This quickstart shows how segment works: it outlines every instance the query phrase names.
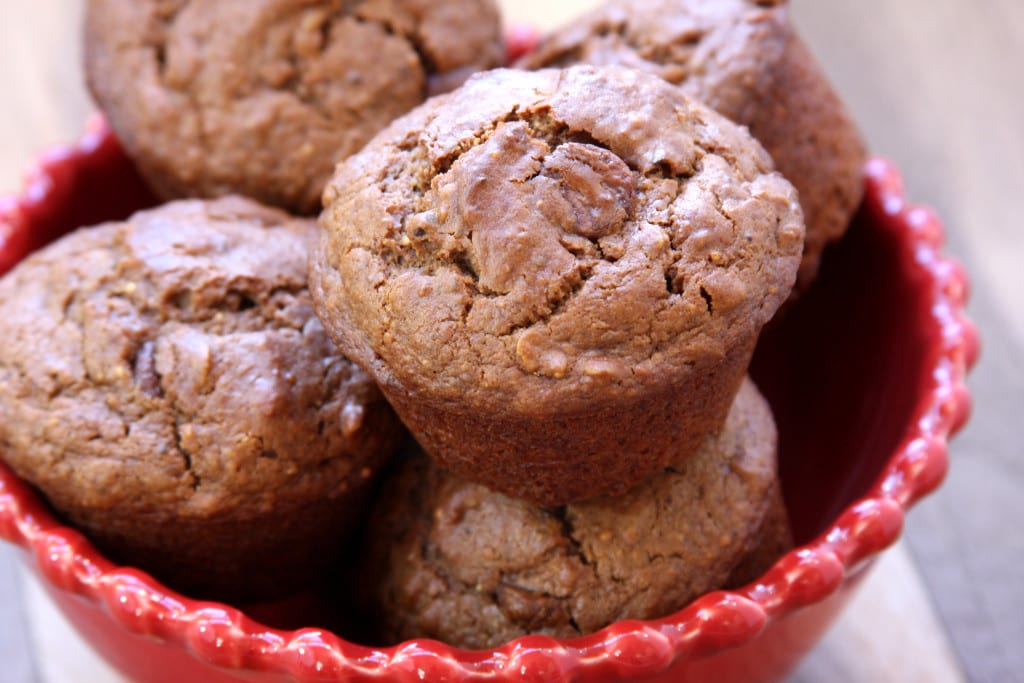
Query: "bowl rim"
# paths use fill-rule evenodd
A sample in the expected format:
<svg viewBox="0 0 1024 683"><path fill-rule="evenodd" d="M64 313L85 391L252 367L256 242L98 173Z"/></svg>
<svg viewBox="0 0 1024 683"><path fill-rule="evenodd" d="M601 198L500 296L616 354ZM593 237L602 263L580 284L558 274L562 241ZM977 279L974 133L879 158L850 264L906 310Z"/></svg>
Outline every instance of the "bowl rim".
<svg viewBox="0 0 1024 683"><path fill-rule="evenodd" d="M948 440L965 425L972 407L965 376L977 360L980 346L977 330L964 311L969 292L967 275L957 261L942 254L945 238L941 221L932 209L907 202L900 173L891 162L875 156L864 166L867 208L886 218L885 224L911 252L914 272L925 279L930 298L928 320L939 341L930 372L933 384L918 397L911 426L870 490L849 505L820 536L780 558L768 572L743 588L706 594L680 611L661 619L619 621L591 635L566 640L527 635L490 651L465 651L434 640L412 640L393 647L369 647L350 642L322 629L306 628L291 631L269 628L226 604L192 600L166 587L144 572L109 562L81 533L59 522L31 488L0 462L0 537L21 548L36 564L48 587L77 596L107 612L125 631L180 647L204 663L229 669L271 672L306 680L379 678L383 672L407 672L412 679L522 682L528 680L569 680L599 669L621 677L658 674L682 658L695 658L744 644L757 636L772 622L829 597L901 536L905 512L940 485L948 470ZM102 117L95 116L78 143L44 152L30 169L20 195L0 198L0 237L33 219L34 212L61 200L68 190L60 172L118 144Z"/></svg>

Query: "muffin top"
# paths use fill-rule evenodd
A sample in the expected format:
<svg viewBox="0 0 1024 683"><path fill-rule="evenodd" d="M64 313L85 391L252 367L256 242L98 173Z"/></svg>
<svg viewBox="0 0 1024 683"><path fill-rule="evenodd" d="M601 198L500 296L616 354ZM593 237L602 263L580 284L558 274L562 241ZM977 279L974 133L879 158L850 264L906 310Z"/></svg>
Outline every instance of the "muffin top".
<svg viewBox="0 0 1024 683"><path fill-rule="evenodd" d="M612 0L545 37L537 49L517 63L524 68L562 68L577 64L623 65L657 75L729 118L747 127L772 156L776 167L798 190L807 227L804 256L799 273L798 289L806 289L815 278L825 246L843 236L863 195L862 171L867 151L855 124L814 57L793 28L786 0Z"/></svg>
<svg viewBox="0 0 1024 683"><path fill-rule="evenodd" d="M493 0L359 0L88 0L86 24L86 71L92 92L111 120L112 126L151 184L165 197L218 196L235 192L306 214L320 209L320 194L336 163L355 151L391 120L422 102L430 88L451 88L472 72L502 64L504 60L499 14Z"/></svg>
<svg viewBox="0 0 1024 683"><path fill-rule="evenodd" d="M785 47L784 38L792 32L783 13L787 0L612 0L545 37L537 49L523 58L518 65L527 68L566 67L583 63L598 65L622 65L652 73L675 85L684 85L688 94L733 119L743 121L741 114L757 106L756 89L768 85L766 75Z"/></svg>
<svg viewBox="0 0 1024 683"><path fill-rule="evenodd" d="M265 514L281 500L338 498L362 482L389 452L397 437L370 429L371 411L388 410L374 383L335 349L313 313L306 285L306 263L317 226L243 199L227 198L210 202L184 201L135 215L127 221L78 231L26 259L0 282L0 320L0 455L23 477L36 485L62 510L85 519L88 510L118 509L162 519L209 518Z"/></svg>
<svg viewBox="0 0 1024 683"><path fill-rule="evenodd" d="M666 382L666 375L709 358L723 358L735 344L749 343L789 293L800 257L804 230L795 189L772 169L771 159L748 133L658 78L622 67L583 67L535 72L500 70L478 75L453 94L434 99L396 122L340 168L325 192L322 240L311 262L311 289L323 324L342 349L384 384L400 385L464 405L482 402L527 405L585 405L609 391L635 392L642 387Z"/></svg>
<svg viewBox="0 0 1024 683"><path fill-rule="evenodd" d="M679 460L623 496L601 498L557 508L540 508L454 477L419 456L406 461L383 490L369 528L366 572L372 579L372 612L382 620L382 637L388 642L424 637L440 639L457 647L490 648L531 632L567 638L593 632L617 620L668 616L705 592L723 586L750 555L767 542L781 554L789 544L784 511L777 507L776 431L769 407L749 380L743 384L721 434L707 438L697 454ZM781 514L781 528L765 525Z"/></svg>

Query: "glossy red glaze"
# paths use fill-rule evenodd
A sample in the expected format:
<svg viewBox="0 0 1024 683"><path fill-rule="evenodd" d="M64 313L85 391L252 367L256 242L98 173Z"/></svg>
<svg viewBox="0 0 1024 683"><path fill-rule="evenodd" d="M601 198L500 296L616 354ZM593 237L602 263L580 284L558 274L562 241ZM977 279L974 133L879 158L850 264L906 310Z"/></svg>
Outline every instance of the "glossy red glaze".
<svg viewBox="0 0 1024 683"><path fill-rule="evenodd" d="M963 378L978 357L978 333L962 312L969 291L963 269L940 253L944 232L932 211L907 204L897 170L885 160L875 159L866 166L867 198L847 238L826 256L819 283L763 336L752 371L775 410L779 422L782 484L800 546L758 580L740 590L708 594L678 613L661 620L619 622L589 637L563 641L537 636L519 639L491 652L466 652L426 640L389 648L363 647L320 629L285 630L262 625L318 624L316 596L301 596L291 603L236 608L188 599L139 571L114 566L78 532L59 523L33 490L0 464L0 536L21 547L54 601L92 645L118 668L137 681L402 681L605 682L635 680L672 681L776 681L786 675L833 621L870 562L899 537L907 508L939 486L947 470L947 439L965 423L971 406ZM80 145L47 154L33 171L22 196L0 200L0 270L5 270L30 251L80 225L122 218L154 201L102 121L95 120Z"/></svg>
<svg viewBox="0 0 1024 683"><path fill-rule="evenodd" d="M505 43L508 62L513 63L520 58L534 51L540 43L541 35L533 25L526 23L512 24L505 32Z"/></svg>

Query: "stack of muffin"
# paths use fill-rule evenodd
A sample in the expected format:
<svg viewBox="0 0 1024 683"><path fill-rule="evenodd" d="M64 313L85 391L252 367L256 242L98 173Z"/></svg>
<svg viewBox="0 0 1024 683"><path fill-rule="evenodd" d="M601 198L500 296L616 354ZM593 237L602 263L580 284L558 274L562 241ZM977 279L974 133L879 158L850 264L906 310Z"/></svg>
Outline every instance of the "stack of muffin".
<svg viewBox="0 0 1024 683"><path fill-rule="evenodd" d="M769 407L745 375L761 329L790 296L795 282L810 286L824 245L841 235L859 199L863 150L853 126L792 30L781 2L691 0L614 2L547 39L515 69L468 75L497 65L502 52L498 12L490 1L419 2L91 0L87 17L87 68L92 89L141 172L167 199L190 197L110 225L82 230L29 258L1 281L0 455L113 558L140 566L192 595L267 600L331 578L344 538L358 527L365 543L344 559L364 576L363 600L380 619L377 640L433 637L464 647L491 647L523 634L580 635L620 619L664 617L706 591L754 579L791 544L776 468L776 434ZM395 413L416 440L388 469L383 467L405 435ZM305 214L321 209L319 225L232 193ZM363 506L381 471L386 472L368 517Z"/></svg>

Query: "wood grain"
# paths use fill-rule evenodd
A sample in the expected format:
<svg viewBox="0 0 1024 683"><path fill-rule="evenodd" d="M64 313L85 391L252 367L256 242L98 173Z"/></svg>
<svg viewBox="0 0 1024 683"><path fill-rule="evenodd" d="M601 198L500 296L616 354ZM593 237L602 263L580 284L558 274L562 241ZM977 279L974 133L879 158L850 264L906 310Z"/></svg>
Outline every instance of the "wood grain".
<svg viewBox="0 0 1024 683"><path fill-rule="evenodd" d="M986 352L970 383L977 403L972 424L954 445L952 474L944 488L908 516L907 544L889 553L839 624L793 678L800 683L824 681L1023 681L1024 633L1024 536L1017 528L1024 515L1020 492L1024 480L1019 409L1024 390L1021 358L1024 353L1024 231L1020 228L1024 207L1024 4L1018 0L988 0L982 5L965 0L792 0L796 19L864 129L873 150L892 158L905 170L910 198L935 206L948 222L951 251L965 262L976 284L971 312L982 329ZM0 1L0 94L0 193L17 189L22 168L41 147L75 139L91 106L78 69L80 1L76 0L34 0L30 3ZM38 673L26 643L20 584L12 579L12 550L0 547L0 680L33 681ZM548 26L570 17L592 0L535 1L506 2L509 20L531 20ZM37 646L55 624L36 622Z"/></svg>

